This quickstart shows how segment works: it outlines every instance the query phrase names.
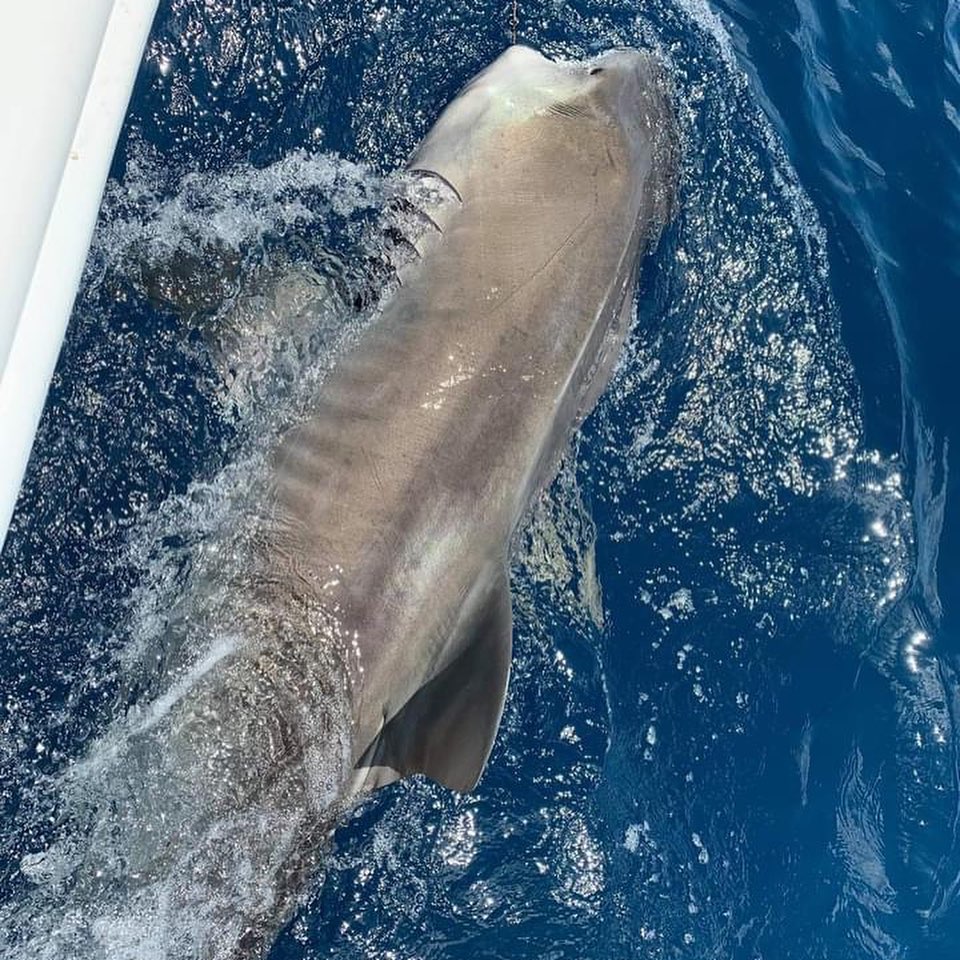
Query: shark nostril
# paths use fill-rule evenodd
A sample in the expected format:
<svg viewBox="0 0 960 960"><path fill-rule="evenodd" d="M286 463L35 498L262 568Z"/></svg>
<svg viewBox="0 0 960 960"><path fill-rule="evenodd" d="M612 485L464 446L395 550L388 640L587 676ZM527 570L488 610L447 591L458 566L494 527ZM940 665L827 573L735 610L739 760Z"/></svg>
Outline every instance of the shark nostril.
<svg viewBox="0 0 960 960"><path fill-rule="evenodd" d="M589 70L589 75L591 76L603 73L604 72L602 67L594 67Z"/></svg>

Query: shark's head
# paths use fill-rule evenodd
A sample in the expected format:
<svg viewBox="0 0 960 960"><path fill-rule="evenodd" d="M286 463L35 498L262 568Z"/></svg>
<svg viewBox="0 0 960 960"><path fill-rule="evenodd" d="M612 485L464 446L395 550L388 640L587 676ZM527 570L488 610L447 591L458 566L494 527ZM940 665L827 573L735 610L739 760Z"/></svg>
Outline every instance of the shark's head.
<svg viewBox="0 0 960 960"><path fill-rule="evenodd" d="M515 189L552 168L561 176L547 177L559 187L571 165L602 164L605 183L644 183L650 170L674 170L674 118L667 99L662 69L650 54L622 47L586 61L553 61L527 46L513 45L468 83L446 108L409 163L412 169L430 171L445 178L463 197L488 188L494 168L505 190ZM666 193L672 192L672 183L666 183Z"/></svg>

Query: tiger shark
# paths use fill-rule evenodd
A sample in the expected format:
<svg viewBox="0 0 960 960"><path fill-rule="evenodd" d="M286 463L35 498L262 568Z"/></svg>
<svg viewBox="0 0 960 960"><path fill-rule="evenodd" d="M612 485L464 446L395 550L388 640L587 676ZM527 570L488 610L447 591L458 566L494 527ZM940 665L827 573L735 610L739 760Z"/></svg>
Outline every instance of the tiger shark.
<svg viewBox="0 0 960 960"><path fill-rule="evenodd" d="M470 790L479 779L499 725L511 659L511 608L506 562L513 536L534 495L549 482L572 433L606 386L631 316L639 257L667 218L674 174L666 149L670 121L659 75L649 58L635 51L615 51L588 63L554 63L528 47L514 45L459 93L416 151L408 168L443 181L455 196L434 214L438 226L415 273L387 306L380 324L324 387L326 409L283 439L276 468L277 543L283 553L321 572L334 560L345 569L343 604L357 633L363 674L354 701L356 789L369 789L410 773L422 773L458 791Z"/></svg>
<svg viewBox="0 0 960 960"><path fill-rule="evenodd" d="M639 263L672 214L677 173L675 126L661 73L651 55L621 48L584 62L556 62L516 44L470 81L441 114L408 163L410 174L438 186L416 254L380 313L324 379L305 418L282 434L266 468L245 574L230 585L238 597L228 639L144 712L113 755L125 798L94 818L92 849L120 851L77 883L101 912L99 925L79 924L64 935L75 956L109 956L112 942L158 957L261 957L304 889L325 836L353 799L408 774L422 774L458 792L473 789L485 766L501 720L510 669L512 620L507 566L512 544L533 499L550 482L571 437L609 380L632 314ZM125 892L119 901L105 892L119 883Z"/></svg>

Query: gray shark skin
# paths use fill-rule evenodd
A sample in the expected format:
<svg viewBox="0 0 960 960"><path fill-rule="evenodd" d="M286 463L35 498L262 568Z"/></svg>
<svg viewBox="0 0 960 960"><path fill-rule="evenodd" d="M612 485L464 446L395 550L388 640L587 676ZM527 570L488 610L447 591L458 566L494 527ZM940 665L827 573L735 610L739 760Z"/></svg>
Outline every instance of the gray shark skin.
<svg viewBox="0 0 960 960"><path fill-rule="evenodd" d="M533 498L551 479L573 432L594 405L609 378L631 316L638 265L672 213L677 165L673 117L654 60L633 50L616 50L588 62L553 62L524 46L513 46L468 84L447 107L409 162L409 170L438 187L416 260L401 272L399 288L357 343L327 375L309 417L284 434L270 462L246 575L230 586L238 597L230 641L195 669L193 678L144 715L116 753L116 780L128 785L109 819L94 813L94 848L119 852L75 882L77 932L90 902L109 902L108 887L122 883L123 903L102 911L96 950L63 933L75 956L233 957L261 957L301 894L333 824L352 799L400 777L420 772L457 791L470 790L483 772L502 714L511 660L511 610L507 566L512 540Z"/></svg>
<svg viewBox="0 0 960 960"><path fill-rule="evenodd" d="M357 637L362 675L354 677L355 790L368 789L417 771L462 792L477 783L500 719L510 660L510 604L506 568L509 543L534 494L551 479L559 456L607 382L631 313L639 256L667 219L673 186L669 112L652 62L637 51L615 51L589 63L553 63L527 47L514 46L464 88L421 144L408 167L446 183L455 197L431 213L437 225L414 276L408 277L362 345L332 373L316 416L285 436L276 461L273 539L279 554L296 558L299 573L317 582L341 579L337 604Z"/></svg>

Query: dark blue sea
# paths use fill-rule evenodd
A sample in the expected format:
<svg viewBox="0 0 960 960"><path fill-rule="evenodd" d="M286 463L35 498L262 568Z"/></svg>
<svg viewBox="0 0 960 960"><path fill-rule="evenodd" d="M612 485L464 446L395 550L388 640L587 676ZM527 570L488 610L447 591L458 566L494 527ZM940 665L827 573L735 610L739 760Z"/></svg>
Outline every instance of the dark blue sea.
<svg viewBox="0 0 960 960"><path fill-rule="evenodd" d="M419 777L383 790L342 823L311 895L271 950L270 958L617 960L659 958L946 960L960 956L960 403L960 6L956 0L521 0L517 37L555 57L585 57L617 44L654 48L667 67L680 126L683 156L678 216L644 265L635 321L616 376L533 515L514 559L515 656L507 709L489 766L476 792L459 797ZM308 259L330 289L322 335L332 339L366 309L381 216L399 168L446 102L509 42L509 4L484 0L162 0L116 155L94 243L0 570L0 917L15 925L19 904L57 873L55 857L37 858L58 839L57 779L137 694L122 678L128 652L157 634L209 531L229 521L230 492L245 484L241 463L296 380L302 342L252 340L248 375L225 388L208 351L209 331L166 308L149 292L172 263L186 263L211 303L230 298L263 263Z"/></svg>

